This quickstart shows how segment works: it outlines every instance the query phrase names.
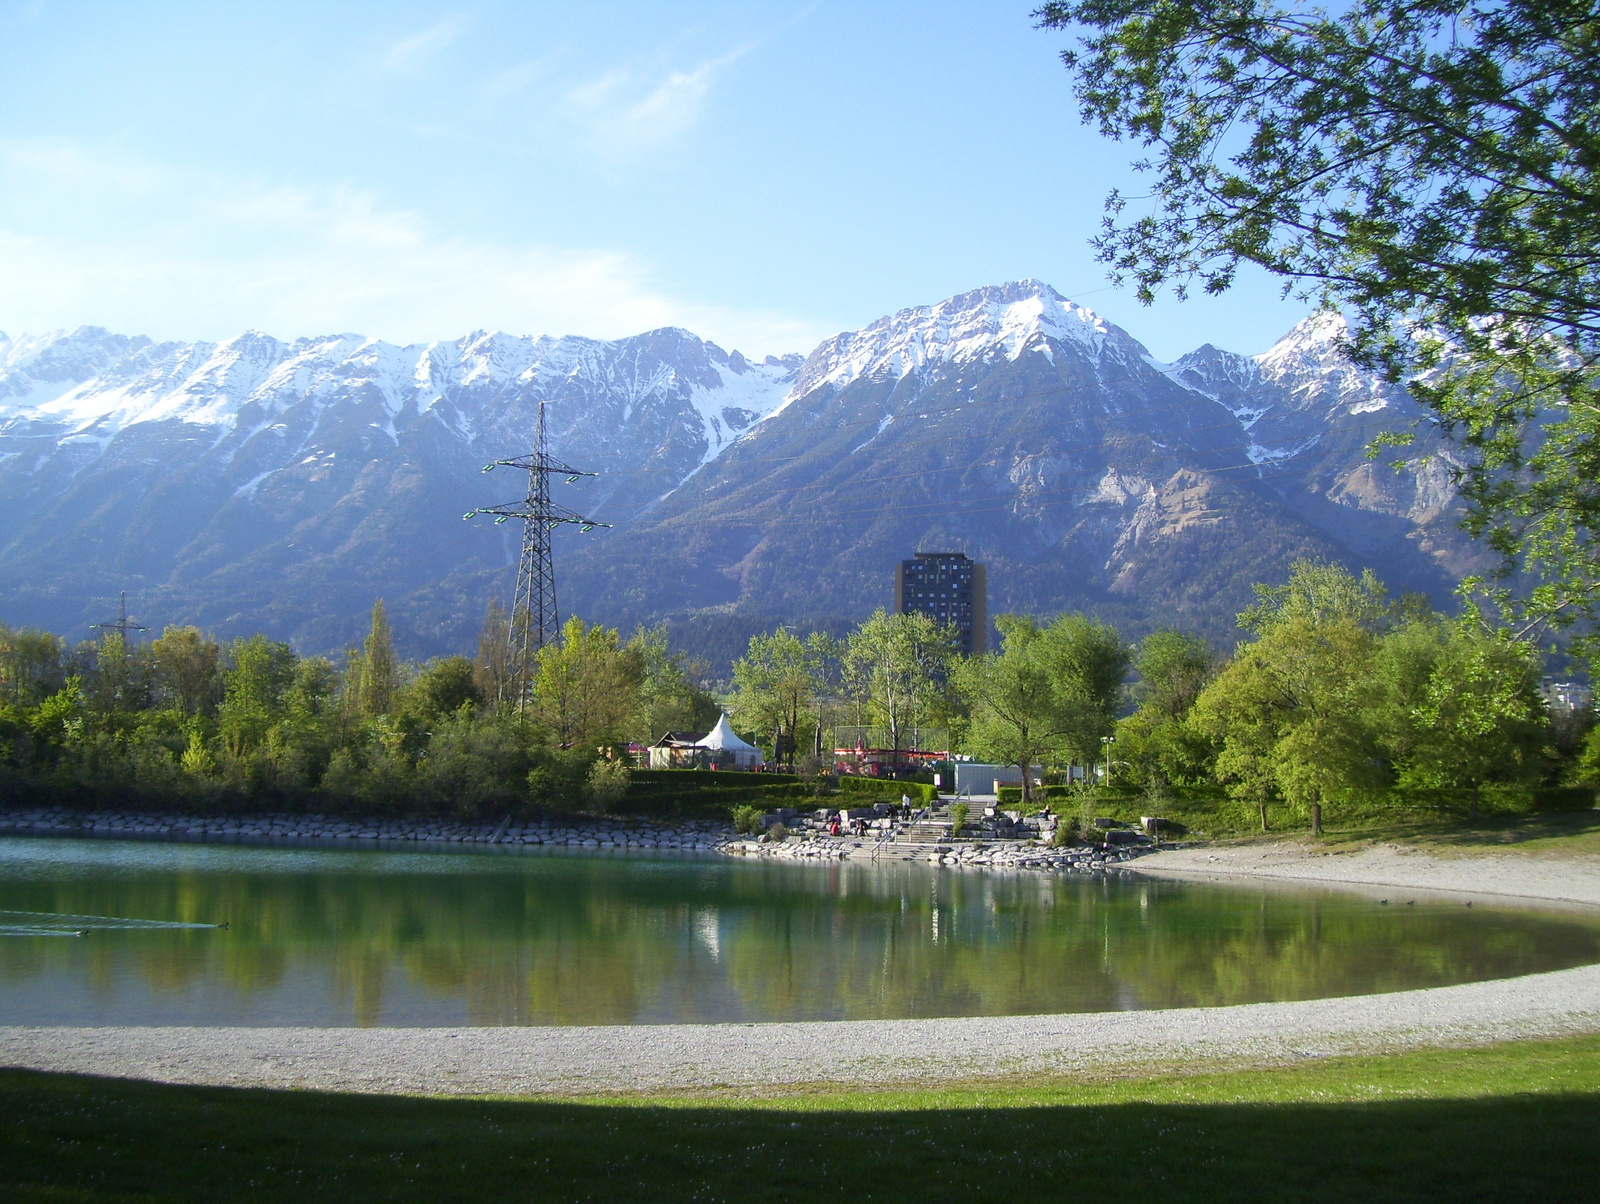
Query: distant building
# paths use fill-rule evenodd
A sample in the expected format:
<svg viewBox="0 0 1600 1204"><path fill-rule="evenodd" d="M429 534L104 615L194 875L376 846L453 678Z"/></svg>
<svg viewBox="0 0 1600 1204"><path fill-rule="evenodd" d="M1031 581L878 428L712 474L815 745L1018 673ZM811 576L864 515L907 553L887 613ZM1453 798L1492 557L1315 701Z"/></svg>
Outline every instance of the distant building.
<svg viewBox="0 0 1600 1204"><path fill-rule="evenodd" d="M1582 683L1570 682L1557 682L1545 677L1541 690L1541 693L1549 709L1556 714L1572 714L1588 710L1593 702L1593 694L1590 688Z"/></svg>
<svg viewBox="0 0 1600 1204"><path fill-rule="evenodd" d="M919 552L911 559L903 561L896 567L894 609L898 614L922 613L941 625L953 627L960 634L956 645L965 656L987 652L987 628L986 567L957 552Z"/></svg>

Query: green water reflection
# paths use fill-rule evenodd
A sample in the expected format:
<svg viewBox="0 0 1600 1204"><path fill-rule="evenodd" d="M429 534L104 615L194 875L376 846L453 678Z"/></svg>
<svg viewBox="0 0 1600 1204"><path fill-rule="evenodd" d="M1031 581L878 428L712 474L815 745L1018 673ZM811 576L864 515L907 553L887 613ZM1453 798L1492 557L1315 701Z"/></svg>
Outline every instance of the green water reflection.
<svg viewBox="0 0 1600 1204"><path fill-rule="evenodd" d="M956 873L916 864L833 866L564 855L326 850L0 838L0 910L227 924L227 929L120 929L80 937L0 936L0 1024L299 1024L322 1025L572 1024L894 1018L1203 1006L1391 991L1503 977L1600 961L1600 921L1580 913L1543 913L1442 901L1378 901L1331 891L1216 886L1151 880Z"/></svg>

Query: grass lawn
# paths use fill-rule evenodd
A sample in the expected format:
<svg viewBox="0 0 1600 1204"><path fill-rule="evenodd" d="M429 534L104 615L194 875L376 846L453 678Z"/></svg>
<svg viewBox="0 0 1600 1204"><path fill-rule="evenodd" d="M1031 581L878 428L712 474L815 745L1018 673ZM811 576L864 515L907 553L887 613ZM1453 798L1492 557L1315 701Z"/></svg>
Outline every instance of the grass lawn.
<svg viewBox="0 0 1600 1204"><path fill-rule="evenodd" d="M1403 823L1326 826L1324 836L1316 839L1307 830L1260 835L1217 843L1238 844L1298 842L1324 850L1356 847L1377 842L1397 842L1438 854L1471 853L1476 851L1517 852L1545 855L1600 856L1600 809L1574 812L1553 812L1528 815L1486 816L1477 821L1454 820L1425 823Z"/></svg>
<svg viewBox="0 0 1600 1204"><path fill-rule="evenodd" d="M502 1201L954 1201L1591 1201L1600 1196L1600 1036L1459 1050L1320 1060L1281 1068L1081 1081L1033 1080L915 1091L793 1091L770 1096L478 1101L178 1087L0 1070L0 1199L10 1202L173 1200Z"/></svg>

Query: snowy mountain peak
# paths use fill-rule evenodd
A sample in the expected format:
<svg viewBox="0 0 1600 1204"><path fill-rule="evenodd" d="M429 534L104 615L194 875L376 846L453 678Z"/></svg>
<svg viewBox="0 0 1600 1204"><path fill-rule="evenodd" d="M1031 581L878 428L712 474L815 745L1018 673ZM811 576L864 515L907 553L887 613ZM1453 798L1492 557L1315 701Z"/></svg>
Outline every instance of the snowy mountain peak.
<svg viewBox="0 0 1600 1204"><path fill-rule="evenodd" d="M1305 318L1262 355L1254 357L1264 379L1285 389L1291 407L1343 412L1354 415L1374 412L1404 403L1405 391L1349 360L1346 349L1349 327L1343 315L1333 311L1322 311Z"/></svg>
<svg viewBox="0 0 1600 1204"><path fill-rule="evenodd" d="M965 292L930 306L913 307L883 318L857 331L842 333L824 341L807 359L791 397L796 398L824 385L841 387L860 377L896 379L942 364L968 362L997 352L1012 360L1043 339L1076 344L1096 355L1112 342L1128 344L1126 350L1138 355L1145 354L1129 336L1088 309L1072 302L1041 281L1027 279Z"/></svg>
<svg viewBox="0 0 1600 1204"><path fill-rule="evenodd" d="M1273 379L1342 366L1349 367L1343 351L1343 342L1348 333L1348 325L1342 314L1325 310L1311 315L1301 321L1281 338L1266 352L1254 358L1266 376Z"/></svg>

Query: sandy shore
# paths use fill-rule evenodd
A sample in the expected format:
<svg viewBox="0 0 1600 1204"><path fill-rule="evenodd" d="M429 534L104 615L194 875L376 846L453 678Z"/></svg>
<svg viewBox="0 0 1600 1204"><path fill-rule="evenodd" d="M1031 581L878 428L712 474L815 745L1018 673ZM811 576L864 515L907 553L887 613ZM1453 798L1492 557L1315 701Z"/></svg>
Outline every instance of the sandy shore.
<svg viewBox="0 0 1600 1204"><path fill-rule="evenodd" d="M1331 850L1289 841L1277 843L1212 846L1166 851L1128 866L1137 873L1190 878L1270 878L1356 886L1390 887L1420 891L1447 891L1549 902L1600 906L1600 856L1547 855L1476 850L1444 855L1393 843Z"/></svg>
<svg viewBox="0 0 1600 1204"><path fill-rule="evenodd" d="M1345 1053L1600 1032L1600 965L1520 978L1392 994L1212 1008L991 1018L783 1024L433 1029L108 1028L0 1027L0 1065L181 1083L396 1093L528 1095L717 1089L744 1091L818 1083L865 1086L1117 1071L1174 1064L1261 1065ZM1523 854L1473 854L1448 858L1386 845L1333 856L1298 844L1185 849L1142 860L1140 872L1207 878L1251 876L1425 891L1459 891L1580 906L1600 905L1600 858L1545 858Z"/></svg>

